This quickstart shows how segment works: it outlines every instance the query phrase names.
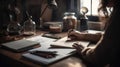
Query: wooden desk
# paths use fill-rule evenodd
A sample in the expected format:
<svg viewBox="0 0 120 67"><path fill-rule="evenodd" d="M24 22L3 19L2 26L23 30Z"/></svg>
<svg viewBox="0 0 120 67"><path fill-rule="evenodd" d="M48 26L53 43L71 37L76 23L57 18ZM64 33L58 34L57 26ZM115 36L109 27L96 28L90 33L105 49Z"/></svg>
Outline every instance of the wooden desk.
<svg viewBox="0 0 120 67"><path fill-rule="evenodd" d="M47 66L45 66L38 64L35 63L25 59L21 57L24 52L19 53L15 53L11 51L4 49L0 48L0 61L1 65L3 63L7 64L7 66L14 67L45 67ZM67 58L52 64L48 66L46 67L82 67L86 67L86 66L82 61L81 59L75 56L72 56ZM66 33L58 33L60 34L55 34L62 37L66 36ZM47 33L44 31L39 31L39 33L38 31L36 35L38 35L42 33ZM34 47L38 47L40 46L36 46Z"/></svg>

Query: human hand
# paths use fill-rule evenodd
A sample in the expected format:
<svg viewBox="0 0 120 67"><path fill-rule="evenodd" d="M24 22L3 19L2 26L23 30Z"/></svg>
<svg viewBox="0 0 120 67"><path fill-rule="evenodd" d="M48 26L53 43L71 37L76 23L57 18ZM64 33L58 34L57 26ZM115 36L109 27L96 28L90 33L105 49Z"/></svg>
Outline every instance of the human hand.
<svg viewBox="0 0 120 67"><path fill-rule="evenodd" d="M68 32L68 38L71 40L75 40L79 39L80 32L76 30L72 29L71 28Z"/></svg>
<svg viewBox="0 0 120 67"><path fill-rule="evenodd" d="M72 46L75 48L78 54L81 54L81 51L85 48L82 44L78 43L74 43Z"/></svg>

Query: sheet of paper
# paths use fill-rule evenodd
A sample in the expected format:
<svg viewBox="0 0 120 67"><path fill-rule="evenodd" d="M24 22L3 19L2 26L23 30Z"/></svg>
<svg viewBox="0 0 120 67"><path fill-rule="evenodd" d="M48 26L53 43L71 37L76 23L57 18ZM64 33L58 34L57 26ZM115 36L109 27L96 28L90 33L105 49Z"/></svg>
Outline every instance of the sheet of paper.
<svg viewBox="0 0 120 67"><path fill-rule="evenodd" d="M73 48L72 45L77 42L81 44L86 47L88 46L89 42L90 41L67 41L67 36L65 37L60 39L55 42L52 42L50 46L52 47L61 48Z"/></svg>

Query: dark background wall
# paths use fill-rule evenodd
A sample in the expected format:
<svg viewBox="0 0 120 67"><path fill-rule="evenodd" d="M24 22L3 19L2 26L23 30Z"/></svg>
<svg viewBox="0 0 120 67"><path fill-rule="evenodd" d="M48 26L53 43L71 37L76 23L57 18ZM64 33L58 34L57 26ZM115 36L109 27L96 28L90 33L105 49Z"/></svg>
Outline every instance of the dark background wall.
<svg viewBox="0 0 120 67"><path fill-rule="evenodd" d="M38 20L40 16L41 10L43 10L47 4L47 1L45 0L25 0L23 1L22 2L22 9L23 13L24 17L23 15L24 18L22 19L25 19L25 14L24 14L26 10L30 13L29 14L33 16L33 20L37 22L40 20ZM43 19L43 21L46 21L44 22L49 21L57 21L62 20L63 14L67 9L66 6L66 0L56 0L58 8L57 6L57 9L53 9L47 8L45 12L42 17Z"/></svg>
<svg viewBox="0 0 120 67"><path fill-rule="evenodd" d="M39 21L41 10L45 9L44 8L47 4L47 0L20 0L16 0L16 4L17 6L20 10L20 14L16 16L18 16L18 22L22 24L23 24L26 19L27 21L26 11L28 11L28 13L32 16L34 21L37 23L39 23ZM70 5L71 7L71 0L56 0L57 4L57 9L53 9L55 10L49 8L48 7L42 17L44 22L51 21L62 21L62 19L64 15L65 12L68 11L76 11L76 8L71 10ZM9 13L7 8L9 3L10 3L15 0L0 0L0 29L4 29L2 28L5 27L9 24ZM76 2L78 0L72 0ZM74 6L77 6L75 2ZM41 2L43 1L43 3Z"/></svg>

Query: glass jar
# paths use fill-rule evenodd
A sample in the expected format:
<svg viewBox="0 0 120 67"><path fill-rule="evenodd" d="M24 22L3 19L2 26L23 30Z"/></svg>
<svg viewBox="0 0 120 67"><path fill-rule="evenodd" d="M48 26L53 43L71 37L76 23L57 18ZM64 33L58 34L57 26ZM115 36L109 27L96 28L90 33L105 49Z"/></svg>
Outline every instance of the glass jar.
<svg viewBox="0 0 120 67"><path fill-rule="evenodd" d="M22 26L17 22L13 22L15 21L11 22L10 23L7 28L7 31L9 35L17 35L21 34Z"/></svg>
<svg viewBox="0 0 120 67"><path fill-rule="evenodd" d="M49 27L51 33L58 33L62 32L62 25L58 23L54 24L51 24Z"/></svg>
<svg viewBox="0 0 120 67"><path fill-rule="evenodd" d="M30 16L28 20L24 22L23 29L24 27L23 34L26 35L34 35L36 31L36 25L34 21L32 20L32 16Z"/></svg>
<svg viewBox="0 0 120 67"><path fill-rule="evenodd" d="M18 22L13 19L13 15L10 14L9 16L10 18L10 22L7 27L7 31L9 35L17 35L21 34L22 27L19 22Z"/></svg>
<svg viewBox="0 0 120 67"><path fill-rule="evenodd" d="M75 17L75 13L73 12L65 12L64 14L65 16L63 18L63 31L68 31L70 29L76 29L77 27L77 18Z"/></svg>

